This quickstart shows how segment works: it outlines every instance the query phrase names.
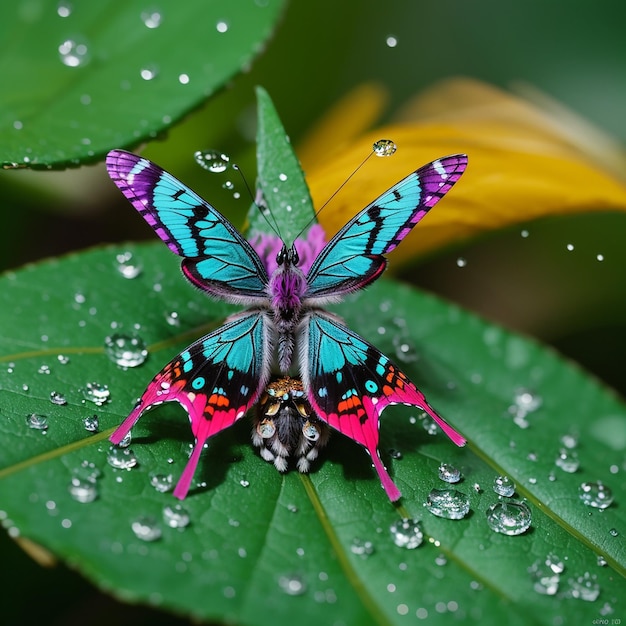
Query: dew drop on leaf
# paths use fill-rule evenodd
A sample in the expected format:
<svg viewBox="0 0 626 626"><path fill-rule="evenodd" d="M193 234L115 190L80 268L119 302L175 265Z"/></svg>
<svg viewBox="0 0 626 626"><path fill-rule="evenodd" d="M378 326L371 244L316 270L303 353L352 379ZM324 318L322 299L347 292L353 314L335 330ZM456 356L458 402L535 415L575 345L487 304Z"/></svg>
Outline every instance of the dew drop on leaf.
<svg viewBox="0 0 626 626"><path fill-rule="evenodd" d="M386 139L381 139L374 142L373 147L373 151L376 156L382 157L386 157L391 156L396 152L397 148L396 144L392 140Z"/></svg>
<svg viewBox="0 0 626 626"><path fill-rule="evenodd" d="M600 587L597 581L596 575L588 572L583 572L585 573L575 578L571 578L568 582L569 586L569 595L574 598L590 602L594 602L598 597L600 593Z"/></svg>
<svg viewBox="0 0 626 626"><path fill-rule="evenodd" d="M301 576L294 574L286 575L280 576L278 583L280 588L289 595L303 595L306 591L306 584L304 580Z"/></svg>
<svg viewBox="0 0 626 626"><path fill-rule="evenodd" d="M167 324L171 326L176 327L180 326L180 318L179 313L175 311L172 311L165 314L165 319Z"/></svg>
<svg viewBox="0 0 626 626"><path fill-rule="evenodd" d="M61 365L65 365L69 363L70 361L70 357L66 355L60 354L58 355L57 356L57 360Z"/></svg>
<svg viewBox="0 0 626 626"><path fill-rule="evenodd" d="M99 420L98 416L94 414L95 415L88 416L83 419L83 426L86 431L91 432L97 432L99 428Z"/></svg>
<svg viewBox="0 0 626 626"><path fill-rule="evenodd" d="M409 549L414 549L420 546L423 541L423 533L420 522L411 518L405 518L391 524L389 528L394 544L399 547Z"/></svg>
<svg viewBox="0 0 626 626"><path fill-rule="evenodd" d="M509 477L505 476L497 476L494 480L493 487L493 491L497 494L504 497L512 497L515 492L515 484Z"/></svg>
<svg viewBox="0 0 626 626"><path fill-rule="evenodd" d="M61 406L67 405L67 401L66 397L62 394L56 391L52 391L50 394L50 399L51 403L56 405Z"/></svg>
<svg viewBox="0 0 626 626"><path fill-rule="evenodd" d="M124 469L128 470L136 466L138 462L136 456L132 450L128 448L120 448L117 446L111 446L107 454L107 461L110 466L117 469Z"/></svg>
<svg viewBox="0 0 626 626"><path fill-rule="evenodd" d="M140 516L132 522L131 527L136 537L144 541L151 542L160 539L162 534L161 528L153 517L147 516Z"/></svg>
<svg viewBox="0 0 626 626"><path fill-rule="evenodd" d="M357 537L352 540L350 547L351 552L355 554L365 558L369 556L374 553L374 547L372 541L364 541Z"/></svg>
<svg viewBox="0 0 626 626"><path fill-rule="evenodd" d="M530 509L526 503L522 502L507 501L505 502L499 502L489 507L486 513L488 525L493 531L507 535L512 536L523 534L530 527L532 520L532 515Z"/></svg>
<svg viewBox="0 0 626 626"><path fill-rule="evenodd" d="M542 595L554 596L558 590L560 581L560 577L559 573L556 573L539 560L537 560L528 570L533 586L534 591Z"/></svg>
<svg viewBox="0 0 626 626"><path fill-rule="evenodd" d="M150 476L150 483L154 489L158 492L163 493L169 492L173 487L173 478L172 474L165 474L155 473Z"/></svg>
<svg viewBox="0 0 626 626"><path fill-rule="evenodd" d="M469 511L470 507L469 498L463 493L454 489L446 489L442 490L436 489L432 489L429 493L425 505L433 515L444 518L457 520L465 517Z"/></svg>
<svg viewBox="0 0 626 626"><path fill-rule="evenodd" d="M32 413L26 416L26 423L29 428L37 430L43 431L47 430L49 425L47 416L42 415L40 414Z"/></svg>
<svg viewBox="0 0 626 626"><path fill-rule="evenodd" d="M38 368L38 372L39 374L48 375L51 373L50 367L48 365L44 364Z"/></svg>
<svg viewBox="0 0 626 626"><path fill-rule="evenodd" d="M223 172L228 168L230 159L226 154L216 150L203 150L194 152L194 158L201 167L213 173L219 173Z"/></svg>
<svg viewBox="0 0 626 626"><path fill-rule="evenodd" d="M145 66L140 69L140 75L142 79L146 81L150 81L157 77L159 70L157 65L153 64L150 64Z"/></svg>
<svg viewBox="0 0 626 626"><path fill-rule="evenodd" d="M600 509L604 509L610 506L613 501L613 495L611 489L603 484L603 483L599 481L597 482L583 482L579 488L579 498L585 505Z"/></svg>
<svg viewBox="0 0 626 626"><path fill-rule="evenodd" d="M57 10L57 14L59 17L66 18L70 16L72 12L73 8L72 4L66 1L63 1L58 3Z"/></svg>
<svg viewBox="0 0 626 626"><path fill-rule="evenodd" d="M187 510L181 504L177 504L173 505L168 505L163 508L163 519L168 526L172 528L184 528L188 526L190 522L190 516Z"/></svg>
<svg viewBox="0 0 626 626"><path fill-rule="evenodd" d="M559 574L563 573L565 569L565 565L563 560L556 554L551 552L546 556L545 561L545 565L549 567L552 572Z"/></svg>
<svg viewBox="0 0 626 626"><path fill-rule="evenodd" d="M126 279L135 279L140 275L143 269L142 265L135 257L133 253L129 251L125 251L116 255L116 264L115 266L118 272Z"/></svg>
<svg viewBox="0 0 626 626"><path fill-rule="evenodd" d="M58 46L58 51L61 62L68 67L81 67L86 65L90 60L90 55L89 48L85 39L76 35L75 37L66 39Z"/></svg>
<svg viewBox="0 0 626 626"><path fill-rule="evenodd" d="M88 480L75 476L73 476L70 482L69 489L69 493L74 500L80 503L89 503L94 501L98 496L97 486L95 481Z"/></svg>
<svg viewBox="0 0 626 626"><path fill-rule="evenodd" d="M143 364L146 360L148 355L146 344L142 338L137 335L116 334L105 337L105 352L108 358L113 362L124 369L129 368L136 367Z"/></svg>
<svg viewBox="0 0 626 626"><path fill-rule="evenodd" d="M88 382L82 390L82 392L84 399L100 406L104 404L110 400L110 391L107 385L96 382Z"/></svg>
<svg viewBox="0 0 626 626"><path fill-rule="evenodd" d="M151 8L146 10L141 13L141 19L145 26L150 29L156 29L161 25L162 21L162 14L159 10L155 8Z"/></svg>
<svg viewBox="0 0 626 626"><path fill-rule="evenodd" d="M579 469L580 463L577 453L571 450L562 447L555 461L555 465L567 473L575 473Z"/></svg>
<svg viewBox="0 0 626 626"><path fill-rule="evenodd" d="M462 476L460 470L450 464L441 463L438 469L438 475L441 480L450 483L457 483L461 480Z"/></svg>

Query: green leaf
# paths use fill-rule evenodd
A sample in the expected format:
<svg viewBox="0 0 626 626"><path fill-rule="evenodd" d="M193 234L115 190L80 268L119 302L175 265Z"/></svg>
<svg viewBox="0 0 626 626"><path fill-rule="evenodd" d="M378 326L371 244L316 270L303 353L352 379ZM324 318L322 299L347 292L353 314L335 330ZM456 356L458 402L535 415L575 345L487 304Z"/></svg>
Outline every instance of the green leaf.
<svg viewBox="0 0 626 626"><path fill-rule="evenodd" d="M199 618L253 625L300 623L394 624L426 615L431 623L448 624L451 618L471 618L485 624L588 623L612 609L617 617L624 612L626 486L620 476L626 444L626 408L617 398L575 366L526 339L500 329L435 298L384 280L335 309L351 326L394 359L420 385L433 405L469 438L469 446L459 450L442 436L428 435L417 412L400 406L387 409L382 424L382 454L404 496L398 509L389 503L362 448L337 433L311 475L279 474L252 450L246 419L215 438L201 460L196 486L183 504L192 522L184 529L170 528L163 519L163 509L178 503L170 494L157 492L150 484L153 473L180 475L192 437L183 411L176 405L161 406L142 418L134 430L132 447L139 464L131 470L114 469L107 464L108 434L125 417L153 374L193 339L217 325L232 308L211 302L187 285L177 270L177 260L160 242L152 245L98 249L26 268L0 278L0 436L0 515L8 532L44 545L103 588L131 601L146 602ZM500 472L516 481L518 497L527 498L533 517L531 529L521 536L498 535L488 528L484 511L498 500L490 485ZM460 467L465 479L454 487L468 496L472 512L459 521L436 518L422 505L430 489L446 487L436 476L440 461ZM149 346L146 364L123 371L104 354L104 338L114 332L137 333ZM565 564L556 596L537 594L530 566L554 552ZM102 471L96 482L98 498L90 503L78 503L68 491L73 471L87 460ZM417 550L395 547L388 527L405 515L419 519L428 538ZM601 480L613 490L616 503L602 511L585 506L577 496L580 482ZM508 410L519 387L531 389L542 402L528 417L528 429L517 426ZM563 434L577 434L580 469L570 475L554 465ZM84 401L81 390L90 380L108 384L112 399L101 408ZM153 516L163 535L151 543L137 538L130 525L142 516ZM596 602L573 598L571 581L586 575L601 592ZM127 280L116 268L116 255L129 250L144 269L138 277ZM27 414L47 415L49 427L45 433L26 426ZM100 418L100 433L90 434L83 427L83 418L95 414ZM65 395L67 406L50 403L51 391ZM367 557L356 553L367 540L375 550ZM608 565L599 566L596 555L602 555Z"/></svg>
<svg viewBox="0 0 626 626"><path fill-rule="evenodd" d="M249 65L271 33L284 4L282 0L222 2L215 0L191 0L185 3L163 0L153 5L139 0L68 3L55 0L22 0L6 6L0 26L0 38L3 42L3 59L0 63L0 83L10 87L0 106L0 142L3 147L2 164L8 166L57 167L100 159L110 148L134 145L155 137L219 89L237 72Z"/></svg>
<svg viewBox="0 0 626 626"><path fill-rule="evenodd" d="M258 111L257 153L258 169L258 183L269 212L269 219L276 227L283 241L291 244L305 227L310 224L314 217L313 205L300 164L294 152L284 128L269 96L265 90L257 87ZM248 215L250 236L268 231L268 223L257 207L253 205Z"/></svg>

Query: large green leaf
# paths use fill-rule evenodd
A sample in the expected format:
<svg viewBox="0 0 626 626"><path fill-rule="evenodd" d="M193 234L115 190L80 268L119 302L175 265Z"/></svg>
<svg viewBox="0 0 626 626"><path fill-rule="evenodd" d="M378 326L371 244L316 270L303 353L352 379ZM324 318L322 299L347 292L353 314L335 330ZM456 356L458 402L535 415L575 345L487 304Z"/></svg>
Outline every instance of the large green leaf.
<svg viewBox="0 0 626 626"><path fill-rule="evenodd" d="M0 349L3 356L0 371L0 500L4 524L11 536L21 535L47 547L102 587L128 600L147 602L198 617L256 625L284 623L296 619L302 624L336 623L391 624L426 615L437 624L465 616L486 623L586 623L610 611L623 613L626 552L623 541L626 487L620 477L626 444L626 408L610 393L572 365L530 341L486 323L444 302L384 280L336 309L350 325L398 361L440 411L469 438L470 446L458 450L445 437L428 435L414 410L389 408L382 423L382 453L404 495L400 508L390 505L362 449L338 434L311 476L280 475L251 449L246 420L216 437L202 459L195 489L183 504L192 519L187 529L172 529L162 520L163 509L178 502L168 493L159 493L149 484L153 473L180 475L191 438L184 412L174 405L156 409L136 425L132 446L139 464L129 472L108 466L106 437L125 415L150 378L166 361L198 335L220 323L229 308L208 301L179 276L176 259L159 242L152 245L99 249L23 269L0 278ZM494 533L486 524L485 510L498 500L490 485L500 471L516 481L518 495L527 499L534 518L530 530L516 538ZM456 488L470 497L471 513L456 522L435 517L422 506L430 489L446 486L436 476L441 461L459 466L465 478ZM104 354L104 337L115 332L136 333L149 345L149 360L140 367L122 370ZM529 567L553 551L565 564L556 597L537 594ZM73 472L84 461L93 462L103 474L96 480L98 499L79 504L68 491ZM421 519L428 541L413 551L395 546L388 528L403 515ZM578 497L579 483L600 480L612 488L617 503L602 511L585 506ZM529 428L518 427L508 412L517 388L531 388L543 404L528 416ZM581 467L576 473L566 473L553 464L566 433L578 435ZM163 531L160 539L149 543L137 538L130 525L141 516L152 516ZM90 380L110 385L111 401L98 408L84 400L81 390ZM144 269L137 278L127 279L116 269L118 253L129 250ZM594 602L571 597L575 579L586 575L601 591ZM49 427L45 433L26 426L26 415L47 415ZM85 432L82 419L94 414L100 418L100 433ZM51 391L64 394L67 406L50 403ZM364 541L372 542L372 555L357 554ZM597 564L601 554L608 565Z"/></svg>
<svg viewBox="0 0 626 626"><path fill-rule="evenodd" d="M85 2L59 2L55 0L21 0L6 4L0 24L0 37L3 47L0 75L4 96L0 105L0 142L3 147L1 163L9 166L58 167L99 158L111 148L136 144L156 136L212 94L237 72L247 67L270 34L284 3L280 0L238 0L226 3L215 0L192 0L184 3L167 0L152 4L141 0Z"/></svg>

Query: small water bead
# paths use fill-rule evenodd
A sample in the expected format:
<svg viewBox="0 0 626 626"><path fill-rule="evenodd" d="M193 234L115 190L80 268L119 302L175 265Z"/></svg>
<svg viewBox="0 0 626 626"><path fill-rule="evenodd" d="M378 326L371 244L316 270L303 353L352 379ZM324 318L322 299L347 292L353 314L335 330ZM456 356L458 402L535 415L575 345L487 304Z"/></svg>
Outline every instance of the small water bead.
<svg viewBox="0 0 626 626"><path fill-rule="evenodd" d="M493 491L497 494L504 497L512 497L515 492L515 484L509 477L505 476L497 476L494 480L493 487Z"/></svg>
<svg viewBox="0 0 626 626"><path fill-rule="evenodd" d="M562 447L555 461L555 465L567 473L575 473L579 469L580 463L577 453L571 450Z"/></svg>
<svg viewBox="0 0 626 626"><path fill-rule="evenodd" d="M112 362L123 368L129 368L136 367L143 364L146 360L148 356L148 352L145 341L137 335L113 334L105 338L105 353Z"/></svg>
<svg viewBox="0 0 626 626"><path fill-rule="evenodd" d="M374 142L373 147L373 151L376 156L383 157L388 157L393 155L397 151L397 147L395 143L391 140L387 139L381 139Z"/></svg>
<svg viewBox="0 0 626 626"><path fill-rule="evenodd" d="M586 572L574 579L569 579L569 593L571 597L585 601L592 602L596 601L600 593L600 587L597 581L596 575L589 572Z"/></svg>
<svg viewBox="0 0 626 626"><path fill-rule="evenodd" d="M57 356L57 361L62 365L67 365L70 361L70 357L66 355L60 354L58 355Z"/></svg>
<svg viewBox="0 0 626 626"><path fill-rule="evenodd" d="M305 593L307 588L304 579L298 575L293 574L291 575L284 575L279 578L278 583L280 588L289 595L301 595Z"/></svg>
<svg viewBox="0 0 626 626"><path fill-rule="evenodd" d="M179 83L184 85L189 84L190 80L189 74L183 73L178 76Z"/></svg>
<svg viewBox="0 0 626 626"><path fill-rule="evenodd" d="M600 567L605 567L607 566L607 562L605 558L601 555L597 555L597 565Z"/></svg>
<svg viewBox="0 0 626 626"><path fill-rule="evenodd" d="M228 31L228 24L224 21L222 20L217 22L216 26L216 30L220 33L224 33Z"/></svg>
<svg viewBox="0 0 626 626"><path fill-rule="evenodd" d="M162 535L162 532L160 527L154 518L149 516L141 516L132 522L131 526L132 530L137 538L149 542L160 539Z"/></svg>
<svg viewBox="0 0 626 626"><path fill-rule="evenodd" d="M167 324L174 327L179 327L180 325L180 318L179 313L175 311L172 311L165 314L165 319Z"/></svg>
<svg viewBox="0 0 626 626"><path fill-rule="evenodd" d="M420 546L423 541L423 533L420 521L410 518L405 518L390 525L389 529L394 543L396 546L407 549L414 549Z"/></svg>
<svg viewBox="0 0 626 626"><path fill-rule="evenodd" d="M213 173L219 173L223 172L228 168L230 159L226 154L216 150L203 150L194 152L194 158L201 167Z"/></svg>
<svg viewBox="0 0 626 626"><path fill-rule="evenodd" d="M83 426L86 431L94 433L98 431L99 427L99 420L98 416L94 414L95 415L85 417L83 420Z"/></svg>
<svg viewBox="0 0 626 626"><path fill-rule="evenodd" d="M138 464L138 461L135 454L131 449L125 448L120 448L117 446L111 446L107 454L107 461L110 466L117 469L123 469L130 470Z"/></svg>
<svg viewBox="0 0 626 626"><path fill-rule="evenodd" d="M390 48L394 48L397 46L398 42L397 38L394 36L389 35L386 39L386 45Z"/></svg>
<svg viewBox="0 0 626 626"><path fill-rule="evenodd" d="M467 259L466 259L463 257L458 257L456 261L456 265L460 268L463 268L467 266Z"/></svg>
<svg viewBox="0 0 626 626"><path fill-rule="evenodd" d="M59 56L63 64L69 67L76 67L85 66L90 60L90 54L88 46L85 40L77 37L78 38L68 39L64 40L58 47Z"/></svg>
<svg viewBox="0 0 626 626"><path fill-rule="evenodd" d="M150 483L154 489L158 492L163 493L169 492L173 487L173 478L172 474L164 474L156 473L150 475Z"/></svg>
<svg viewBox="0 0 626 626"><path fill-rule="evenodd" d="M64 1L58 3L57 10L57 15L60 17L65 18L70 16L72 12L73 8L69 2Z"/></svg>
<svg viewBox="0 0 626 626"><path fill-rule="evenodd" d="M38 369L38 374L48 375L51 373L51 369L48 365L44 364L45 365L41 365ZM12 367L11 370L12 372Z"/></svg>
<svg viewBox="0 0 626 626"><path fill-rule="evenodd" d="M67 405L67 400L65 396L59 392L53 390L50 394L50 399L51 403L56 405L61 406Z"/></svg>
<svg viewBox="0 0 626 626"><path fill-rule="evenodd" d="M162 21L162 13L157 8L145 10L141 14L141 19L145 26L150 29L156 29L161 25Z"/></svg>
<svg viewBox="0 0 626 626"><path fill-rule="evenodd" d="M527 569L533 582L533 588L538 594L553 596L558 592L560 581L560 577L559 573L556 573L539 560Z"/></svg>
<svg viewBox="0 0 626 626"><path fill-rule="evenodd" d="M82 391L84 399L93 403L100 407L110 400L110 391L107 385L96 382L88 382Z"/></svg>
<svg viewBox="0 0 626 626"><path fill-rule="evenodd" d="M597 260L601 262L604 261L604 257L605 258L603 254L597 254L596 257Z"/></svg>
<svg viewBox="0 0 626 626"><path fill-rule="evenodd" d="M130 430L117 445L118 448L126 448L131 444L132 440L132 434Z"/></svg>
<svg viewBox="0 0 626 626"><path fill-rule="evenodd" d="M163 508L163 518L168 527L181 529L187 527L190 523L190 516L187 510L180 503L175 505L168 505Z"/></svg>
<svg viewBox="0 0 626 626"><path fill-rule="evenodd" d="M564 560L554 553L550 552L546 557L544 562L547 567L549 567L552 572L559 574L563 573L565 569L565 565Z"/></svg>
<svg viewBox="0 0 626 626"><path fill-rule="evenodd" d="M353 554L358 555L364 558L374 553L374 544L370 541L364 541L359 538L355 537L350 545L350 549Z"/></svg>
<svg viewBox="0 0 626 626"><path fill-rule="evenodd" d="M441 463L438 469L438 475L441 480L450 483L457 483L461 480L462 476L460 470L453 466L445 463Z"/></svg>
<svg viewBox="0 0 626 626"><path fill-rule="evenodd" d="M619 532L616 528L612 528L609 530L609 534L613 537L615 537L619 536Z"/></svg>
<svg viewBox="0 0 626 626"><path fill-rule="evenodd" d="M47 430L49 425L47 416L34 413L32 413L26 416L26 423L29 428L36 430L44 431Z"/></svg>
<svg viewBox="0 0 626 626"><path fill-rule="evenodd" d="M241 479L239 482L239 483L242 487L246 488L250 486L250 482L249 481L245 479Z"/></svg>
<svg viewBox="0 0 626 626"><path fill-rule="evenodd" d="M142 273L143 267L141 263L136 258L133 253L129 251L125 251L116 255L116 269L125 279L135 279Z"/></svg>
<svg viewBox="0 0 626 626"><path fill-rule="evenodd" d="M391 458L395 460L400 460L404 457L403 456L402 452L394 448L390 448L392 449L389 449L388 453Z"/></svg>
<svg viewBox="0 0 626 626"><path fill-rule="evenodd" d="M154 64L150 64L140 69L140 75L143 80L148 81L152 80L158 75L159 71L158 66Z"/></svg>
<svg viewBox="0 0 626 626"><path fill-rule="evenodd" d="M579 497L584 504L588 506L600 509L604 509L610 506L613 501L613 495L611 489L603 484L603 483L599 481L597 482L585 482L580 485L579 490Z"/></svg>
<svg viewBox="0 0 626 626"><path fill-rule="evenodd" d="M94 482L98 480L102 475L101 470L88 460L83 460L80 465L72 469L72 477L85 481Z"/></svg>
<svg viewBox="0 0 626 626"><path fill-rule="evenodd" d="M440 489L432 489L428 495L425 505L432 514L441 518L457 520L465 517L468 513L470 509L470 505L468 496L458 490L452 489L438 490Z"/></svg>
<svg viewBox="0 0 626 626"><path fill-rule="evenodd" d="M526 503L522 502L507 501L497 503L489 507L486 513L488 525L493 531L507 535L512 536L520 535L527 531L531 524L532 520L532 515L530 509Z"/></svg>
<svg viewBox="0 0 626 626"><path fill-rule="evenodd" d="M98 495L97 485L95 481L87 480L74 476L72 478L68 489L71 496L74 500L80 503L89 503L97 499Z"/></svg>
<svg viewBox="0 0 626 626"><path fill-rule="evenodd" d="M578 436L571 434L565 434L559 439L565 448L570 449L575 449L578 445Z"/></svg>

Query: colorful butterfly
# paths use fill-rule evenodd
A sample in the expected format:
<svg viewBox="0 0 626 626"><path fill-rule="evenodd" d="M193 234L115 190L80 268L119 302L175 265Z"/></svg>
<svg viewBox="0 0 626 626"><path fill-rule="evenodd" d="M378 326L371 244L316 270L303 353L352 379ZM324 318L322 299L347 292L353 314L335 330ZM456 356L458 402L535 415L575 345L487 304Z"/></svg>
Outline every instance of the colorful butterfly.
<svg viewBox="0 0 626 626"><path fill-rule="evenodd" d="M296 367L300 375L307 404L318 419L367 448L387 495L393 502L402 495L383 465L378 450L379 416L388 405L401 403L422 408L458 446L466 440L430 407L424 396L394 363L342 323L341 319L320 307L373 282L382 274L388 261L383 255L393 250L420 220L449 191L466 169L467 158L463 153L438 159L410 174L351 219L322 250L305 275L300 268L297 246L283 243L276 258L277 268L269 274L259 255L227 219L177 179L148 160L118 149L107 154L106 165L111 178L172 252L182 257L182 270L188 281L207 294L249 308L228 318L224 325L193 343L162 369L152 380L131 413L109 438L117 445L147 409L168 401L177 401L187 411L196 443L173 495L182 500L187 494L205 441L243 417L268 386L274 360L283 376Z"/></svg>

